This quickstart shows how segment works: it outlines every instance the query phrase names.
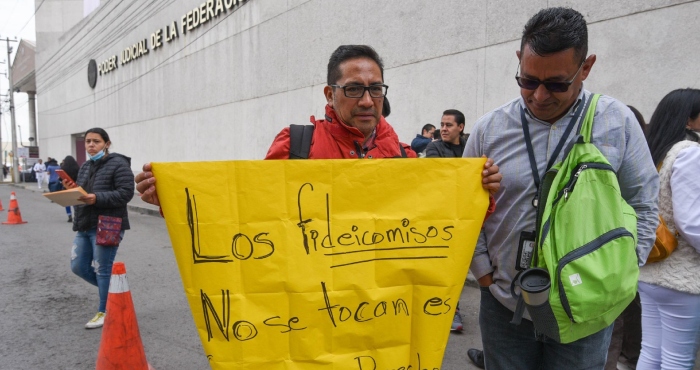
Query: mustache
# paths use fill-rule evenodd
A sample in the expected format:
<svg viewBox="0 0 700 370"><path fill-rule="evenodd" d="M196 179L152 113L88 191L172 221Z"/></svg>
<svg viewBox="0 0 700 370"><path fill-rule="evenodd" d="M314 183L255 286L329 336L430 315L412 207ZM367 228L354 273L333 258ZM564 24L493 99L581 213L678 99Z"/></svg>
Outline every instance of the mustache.
<svg viewBox="0 0 700 370"><path fill-rule="evenodd" d="M377 116L378 114L376 110L374 109L354 109L352 112L353 115L362 114L370 114L374 116Z"/></svg>

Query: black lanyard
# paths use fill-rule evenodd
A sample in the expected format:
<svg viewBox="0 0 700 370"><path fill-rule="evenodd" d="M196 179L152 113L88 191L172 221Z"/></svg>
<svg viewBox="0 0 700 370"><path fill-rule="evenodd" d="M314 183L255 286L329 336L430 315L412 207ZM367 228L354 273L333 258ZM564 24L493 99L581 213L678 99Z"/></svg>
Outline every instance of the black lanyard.
<svg viewBox="0 0 700 370"><path fill-rule="evenodd" d="M521 106L521 118L524 135L533 178L537 190L539 191L540 181L541 181L530 135L528 122L523 108ZM560 152L567 140L580 115L585 104L584 105L585 97L579 104L565 131L551 156L546 168L545 173L553 166ZM538 200L538 194L536 194L532 203L535 208L537 208Z"/></svg>

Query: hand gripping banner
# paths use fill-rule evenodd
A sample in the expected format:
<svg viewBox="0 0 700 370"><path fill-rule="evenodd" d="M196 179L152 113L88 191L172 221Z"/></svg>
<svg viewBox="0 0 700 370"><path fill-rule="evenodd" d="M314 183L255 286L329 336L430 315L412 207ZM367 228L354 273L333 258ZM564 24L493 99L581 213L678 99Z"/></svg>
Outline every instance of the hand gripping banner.
<svg viewBox="0 0 700 370"><path fill-rule="evenodd" d="M480 186L484 159L433 159L339 160L276 160L152 164L158 192L188 301L206 354L213 369L289 370L330 369L366 370L393 369L440 369L451 323L488 204L488 193Z"/></svg>

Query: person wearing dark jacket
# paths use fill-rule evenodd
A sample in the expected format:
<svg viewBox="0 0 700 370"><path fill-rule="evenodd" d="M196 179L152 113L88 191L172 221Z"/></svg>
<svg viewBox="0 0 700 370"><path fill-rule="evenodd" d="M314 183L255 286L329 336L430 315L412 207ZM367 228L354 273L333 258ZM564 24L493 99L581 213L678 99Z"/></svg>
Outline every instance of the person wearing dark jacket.
<svg viewBox="0 0 700 370"><path fill-rule="evenodd" d="M466 141L462 136L465 125L465 118L462 112L455 109L447 109L443 114L440 125L440 130L441 140L430 142L426 149L426 157L430 158L443 157L462 157L466 143Z"/></svg>
<svg viewBox="0 0 700 370"><path fill-rule="evenodd" d="M48 182L48 187L50 192L55 192L63 190L63 187L59 176L56 170L60 170L61 168L56 161L49 157L49 160L47 160L47 171L49 175ZM71 206L66 206L66 213L68 217L68 222L72 222Z"/></svg>
<svg viewBox="0 0 700 370"><path fill-rule="evenodd" d="M60 165L61 169L72 179L77 179L80 167L74 157L68 155L63 160ZM73 222L72 211L71 212L72 206L66 206L66 212L68 216L68 222Z"/></svg>
<svg viewBox="0 0 700 370"><path fill-rule="evenodd" d="M65 171L68 176L72 179L77 179L80 168L76 160L73 156L68 155L64 159L60 165L62 170Z"/></svg>
<svg viewBox="0 0 700 370"><path fill-rule="evenodd" d="M461 136L464 128L465 117L459 110L450 109L443 112L441 120L441 128L440 130L441 140L433 141L426 146L425 153L427 158L437 158L441 157L446 158L452 157L461 159L466 142ZM461 332L463 328L463 322L459 310L459 305L457 305L451 327L451 331L457 332Z"/></svg>
<svg viewBox="0 0 700 370"><path fill-rule="evenodd" d="M89 329L103 327L112 266L119 244L126 230L130 229L126 205L134 196L134 177L130 167L130 158L117 153L111 153L107 150L111 144L107 132L100 128L92 128L85 133L85 148L90 159L81 166L75 182L63 181L64 186L68 189L81 186L88 194L80 198L86 204L76 206L72 230L77 231L71 255L71 268L74 273L88 282L98 287L99 297L98 313L84 326ZM108 223L114 230L113 232L97 233L98 222Z"/></svg>
<svg viewBox="0 0 700 370"><path fill-rule="evenodd" d="M428 144L433 141L433 135L436 129L437 128L433 125L429 123L423 126L421 134L416 136L411 143L411 148L417 153L421 156L424 152Z"/></svg>

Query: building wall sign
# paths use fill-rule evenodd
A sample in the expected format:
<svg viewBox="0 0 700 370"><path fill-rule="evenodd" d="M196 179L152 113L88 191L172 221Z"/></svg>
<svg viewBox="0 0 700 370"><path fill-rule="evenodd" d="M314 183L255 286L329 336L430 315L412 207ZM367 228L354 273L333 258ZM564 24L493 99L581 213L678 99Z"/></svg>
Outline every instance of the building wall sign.
<svg viewBox="0 0 700 370"><path fill-rule="evenodd" d="M149 51L147 43L147 39L144 39L124 49L121 54L121 65L124 65L139 58L144 55L149 53Z"/></svg>
<svg viewBox="0 0 700 370"><path fill-rule="evenodd" d="M97 66L97 69L99 73L99 75L102 75L108 73L117 68L117 56L115 55L102 62Z"/></svg>
<svg viewBox="0 0 700 370"><path fill-rule="evenodd" d="M243 0L207 0L206 2L202 3L197 7L183 15L181 19L181 30L182 34L193 30L217 17L225 11L230 11L234 5L239 5L243 3Z"/></svg>
<svg viewBox="0 0 700 370"><path fill-rule="evenodd" d="M121 51L119 55L113 55L97 65L97 70L94 83L90 76L90 69L94 62L92 59L88 67L89 84L93 89L96 83L97 73L101 76L117 69L120 65L122 66L132 62L148 54L150 50L155 50L164 46L163 42L169 43L181 35L191 32L225 13L232 11L233 7L242 5L249 0L207 0L181 16L179 23L176 19L161 29L156 30L149 37L138 41L132 45L125 48Z"/></svg>

